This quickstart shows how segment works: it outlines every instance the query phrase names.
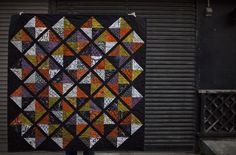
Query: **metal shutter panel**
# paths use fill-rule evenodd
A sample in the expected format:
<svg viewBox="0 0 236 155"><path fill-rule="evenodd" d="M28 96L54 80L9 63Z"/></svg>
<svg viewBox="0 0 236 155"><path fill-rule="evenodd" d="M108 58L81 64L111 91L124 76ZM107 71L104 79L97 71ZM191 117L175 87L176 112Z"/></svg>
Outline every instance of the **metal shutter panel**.
<svg viewBox="0 0 236 155"><path fill-rule="evenodd" d="M125 1L114 2L108 1L85 2L60 0L56 2L54 10L57 13L101 14L126 14L135 11L138 16L142 16L147 18L147 47L146 70L146 111L145 146L147 150L152 149L172 148L175 147L179 148L182 147L185 149L194 147L195 142L196 126L196 102L195 89L196 67L195 63L196 45L196 14L195 1L182 0L156 1L151 2L147 1L143 2Z"/></svg>
<svg viewBox="0 0 236 155"><path fill-rule="evenodd" d="M0 151L7 151L7 76L8 58L7 60L8 54L8 32L10 20L11 15L16 14L20 12L29 13L48 13L48 0L32 1L34 0L7 0L9 1L3 0L5 1L0 1Z"/></svg>
<svg viewBox="0 0 236 155"><path fill-rule="evenodd" d="M146 115L145 134L145 149L148 150L177 149L188 150L193 150L195 145L196 129L196 96L195 91L196 69L195 59L196 55L196 10L195 1L183 0L172 0L142 1L78 1L56 0L52 11L53 13L88 14L125 14L133 12L136 12L137 16L147 17L147 33L146 68L146 106L145 111Z"/></svg>
<svg viewBox="0 0 236 155"><path fill-rule="evenodd" d="M147 150L152 149L183 149L185 150L194 148L196 129L196 102L195 89L196 67L195 61L196 47L196 25L195 20L196 16L195 1L179 0L168 0L170 1L136 2L129 2L128 6L131 13L135 10L136 14L147 18L147 42L146 65L146 93L145 128L145 146Z"/></svg>

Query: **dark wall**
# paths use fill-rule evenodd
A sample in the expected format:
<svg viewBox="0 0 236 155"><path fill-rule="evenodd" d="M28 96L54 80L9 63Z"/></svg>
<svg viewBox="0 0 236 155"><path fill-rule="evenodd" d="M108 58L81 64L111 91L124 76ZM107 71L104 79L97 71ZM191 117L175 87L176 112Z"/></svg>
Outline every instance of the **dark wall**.
<svg viewBox="0 0 236 155"><path fill-rule="evenodd" d="M230 17L230 14L236 6L236 1L222 0L213 0L211 1L213 9L213 15L210 17L206 17L205 14L206 0L199 3L199 13L199 36L200 42L199 46L200 50L199 60L200 78L199 85L200 89L236 89L236 23L234 26Z"/></svg>

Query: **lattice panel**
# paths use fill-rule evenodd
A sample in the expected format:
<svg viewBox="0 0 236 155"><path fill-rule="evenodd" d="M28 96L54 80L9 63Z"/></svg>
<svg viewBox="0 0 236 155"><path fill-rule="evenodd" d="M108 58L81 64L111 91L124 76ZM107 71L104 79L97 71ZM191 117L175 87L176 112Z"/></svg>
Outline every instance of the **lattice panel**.
<svg viewBox="0 0 236 155"><path fill-rule="evenodd" d="M201 95L202 105L202 130L203 134L235 134L236 132L236 94L225 94L222 93L218 94L203 94Z"/></svg>

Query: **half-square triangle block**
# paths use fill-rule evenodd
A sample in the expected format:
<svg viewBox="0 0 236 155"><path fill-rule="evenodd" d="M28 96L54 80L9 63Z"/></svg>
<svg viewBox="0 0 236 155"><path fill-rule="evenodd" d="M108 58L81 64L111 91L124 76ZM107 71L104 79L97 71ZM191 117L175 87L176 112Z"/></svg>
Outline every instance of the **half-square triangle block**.
<svg viewBox="0 0 236 155"><path fill-rule="evenodd" d="M46 113L46 109L36 100L34 99L24 110L25 115L30 119L31 119L32 122L36 122L37 121L41 118L44 113Z"/></svg>
<svg viewBox="0 0 236 155"><path fill-rule="evenodd" d="M132 108L137 104L140 102L143 97L141 93L133 86L132 86L124 92L121 96L121 98L128 107Z"/></svg>
<svg viewBox="0 0 236 155"><path fill-rule="evenodd" d="M113 64L118 68L122 66L130 57L130 54L126 51L122 45L120 45L116 46L108 55L108 58L112 63Z"/></svg>
<svg viewBox="0 0 236 155"><path fill-rule="evenodd" d="M115 128L106 136L107 140L108 140L117 148L121 146L129 137L129 136L124 133L121 128L117 127Z"/></svg>
<svg viewBox="0 0 236 155"><path fill-rule="evenodd" d="M70 115L74 112L74 110L65 100L61 100L55 104L52 108L51 111L54 115L55 116L62 122L66 121L67 118L71 116Z"/></svg>
<svg viewBox="0 0 236 155"><path fill-rule="evenodd" d="M98 118L98 119L94 121L93 126L98 130L101 135L107 135L115 126L115 122L113 121L112 120L109 116L104 113Z"/></svg>
<svg viewBox="0 0 236 155"><path fill-rule="evenodd" d="M117 43L116 39L114 38L110 32L106 30L107 31L105 31L95 40L95 44L105 53L108 53Z"/></svg>
<svg viewBox="0 0 236 155"><path fill-rule="evenodd" d="M52 107L60 98L60 95L50 86L48 86L42 90L38 95L38 99L40 103L44 105L44 107L47 107L48 109Z"/></svg>
<svg viewBox="0 0 236 155"><path fill-rule="evenodd" d="M81 26L81 30L91 39L92 39L98 35L103 31L103 26L98 22L96 18L92 17L91 17Z"/></svg>
<svg viewBox="0 0 236 155"><path fill-rule="evenodd" d="M98 62L103 56L102 52L97 49L94 44L89 44L84 50L80 52L80 57L85 63L91 67L92 67L96 64L98 63Z"/></svg>
<svg viewBox="0 0 236 155"><path fill-rule="evenodd" d="M106 59L101 60L95 67L94 70L97 74L102 80L103 81L107 81L115 74L117 70L115 66L105 58Z"/></svg>
<svg viewBox="0 0 236 155"><path fill-rule="evenodd" d="M47 83L46 82L44 78L43 80L43 78L39 73L35 71L35 72L32 73L24 82L25 86L34 94L36 95L37 94L42 90Z"/></svg>
<svg viewBox="0 0 236 155"><path fill-rule="evenodd" d="M134 53L137 52L139 48L141 48L142 45L143 47L144 42L140 37L135 31L133 31L122 41L123 43L126 47L127 48L132 52L130 53Z"/></svg>
<svg viewBox="0 0 236 155"><path fill-rule="evenodd" d="M25 26L25 28L32 37L36 39L40 35L47 29L46 25L38 18L40 17L35 16L29 20L25 25L24 28Z"/></svg>
<svg viewBox="0 0 236 155"><path fill-rule="evenodd" d="M74 52L78 53L86 47L89 42L89 41L85 36L83 33L78 30L75 32L70 36L68 38L66 41L66 42L69 46Z"/></svg>
<svg viewBox="0 0 236 155"><path fill-rule="evenodd" d="M21 107L21 109L26 107L33 99L33 95L23 86L20 86L15 90L14 91L10 96L10 98L20 109Z"/></svg>
<svg viewBox="0 0 236 155"><path fill-rule="evenodd" d="M25 133L26 134L22 137L24 137L24 139L31 147L36 148L43 143L46 139L46 137L38 127L34 127L30 129Z"/></svg>
<svg viewBox="0 0 236 155"><path fill-rule="evenodd" d="M62 72L59 72L54 78L51 82L51 84L55 89L58 92L62 95L66 94L74 84L74 83L70 77L70 75L69 77L66 73Z"/></svg>
<svg viewBox="0 0 236 155"><path fill-rule="evenodd" d="M30 64L26 59L22 57L23 58L21 58L10 68L11 72L15 74L17 77L18 78L21 80L23 80L31 73L33 69L32 65L30 65Z"/></svg>
<svg viewBox="0 0 236 155"><path fill-rule="evenodd" d="M60 129L56 131L57 132L53 134L51 138L61 149L65 149L66 147L72 140L74 138L73 135L71 135L64 127L60 127L62 128L58 128Z"/></svg>
<svg viewBox="0 0 236 155"><path fill-rule="evenodd" d="M120 124L121 127L128 133L130 134L128 135L133 135L137 130L141 128L143 124L141 122L134 114L131 114L125 118Z"/></svg>
<svg viewBox="0 0 236 155"><path fill-rule="evenodd" d="M16 33L15 35L11 40L10 42L15 46L16 49L17 47L18 51L20 51L22 53L28 48L29 48L33 41L31 37L22 29L18 32L17 31L17 35Z"/></svg>
<svg viewBox="0 0 236 155"><path fill-rule="evenodd" d="M52 56L57 63L60 64L61 67L67 67L74 59L75 61L75 54L65 45L63 44L59 46L52 54Z"/></svg>
<svg viewBox="0 0 236 155"><path fill-rule="evenodd" d="M91 72L87 74L79 83L79 88L80 86L82 90L86 93L92 95L101 87L102 83L102 82L98 77L98 76L93 73L91 73Z"/></svg>
<svg viewBox="0 0 236 155"><path fill-rule="evenodd" d="M44 60L47 55L46 54L37 44L34 44L31 48L26 51L24 55L25 55L25 56L31 63L32 64L34 65L32 66L36 66L38 65Z"/></svg>
<svg viewBox="0 0 236 155"><path fill-rule="evenodd" d="M55 34L52 30L48 30L38 39L38 43L42 46L43 46L44 50L48 53L51 53L54 48L60 43L60 40Z"/></svg>
<svg viewBox="0 0 236 155"><path fill-rule="evenodd" d="M109 107L107 109L108 114L117 122L118 122L124 118L129 112L130 111L128 107L127 109L127 105L126 107L120 100L117 100L115 101L109 105Z"/></svg>
<svg viewBox="0 0 236 155"><path fill-rule="evenodd" d="M88 96L80 87L76 86L72 89L71 89L69 93L68 92L66 96L65 96L66 98L74 108L78 109L88 100Z"/></svg>
<svg viewBox="0 0 236 155"><path fill-rule="evenodd" d="M52 26L52 27L62 39L65 39L73 30L74 32L75 27L74 26L66 17L62 17L56 24Z"/></svg>
<svg viewBox="0 0 236 155"><path fill-rule="evenodd" d="M143 72L143 68L133 59L129 61L121 70L129 79L129 80L133 81Z"/></svg>
<svg viewBox="0 0 236 155"><path fill-rule="evenodd" d="M132 28L130 26L123 17L121 17L113 23L109 28L110 30L117 38L122 39Z"/></svg>
<svg viewBox="0 0 236 155"><path fill-rule="evenodd" d="M49 80L51 79L56 75L57 75L60 70L59 64L58 66L55 61L56 60L51 59L53 58L48 57L47 59L42 62L38 68L39 73L40 72L43 77L47 79L47 81L51 81Z"/></svg>
<svg viewBox="0 0 236 155"><path fill-rule="evenodd" d="M76 113L74 113L72 117L70 117L68 121L66 123L66 127L68 130L69 131L74 134L77 135L81 134L82 131L86 128L88 124L81 116Z"/></svg>
<svg viewBox="0 0 236 155"><path fill-rule="evenodd" d="M67 66L66 70L71 76L73 78L77 81L81 80L81 79L88 71L88 69L80 59L76 58Z"/></svg>
<svg viewBox="0 0 236 155"><path fill-rule="evenodd" d="M100 108L91 100L87 101L79 110L79 113L88 121L90 122L94 120L101 112L102 111L101 108Z"/></svg>
<svg viewBox="0 0 236 155"><path fill-rule="evenodd" d="M92 127L88 127L79 137L79 138L88 148L92 148L101 138L101 137Z"/></svg>
<svg viewBox="0 0 236 155"><path fill-rule="evenodd" d="M59 127L61 122L51 113L48 113L45 115L38 121L37 126L47 135L52 135L57 128Z"/></svg>
<svg viewBox="0 0 236 155"><path fill-rule="evenodd" d="M33 124L25 115L21 113L22 114L20 114L11 122L9 126L10 126L15 129L18 133L19 134L22 136L31 128Z"/></svg>

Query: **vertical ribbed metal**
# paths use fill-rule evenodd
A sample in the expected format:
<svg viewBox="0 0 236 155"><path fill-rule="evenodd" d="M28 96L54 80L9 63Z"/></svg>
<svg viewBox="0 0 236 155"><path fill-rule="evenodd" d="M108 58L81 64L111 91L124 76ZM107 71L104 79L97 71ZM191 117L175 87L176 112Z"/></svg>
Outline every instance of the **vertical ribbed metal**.
<svg viewBox="0 0 236 155"><path fill-rule="evenodd" d="M196 102L195 89L196 67L195 61L196 51L196 8L194 0L167 0L145 1L77 1L57 0L54 9L54 13L95 14L126 14L132 12L136 12L137 16L143 17L147 17L147 33L146 68L146 99L145 122L145 150L151 150L179 148L186 149L193 149L195 143L196 125Z"/></svg>
<svg viewBox="0 0 236 155"><path fill-rule="evenodd" d="M0 151L6 151L7 149L7 72L8 50L8 32L10 20L11 15L16 14L20 12L29 13L48 13L48 0L42 0L38 1L30 0L1 0L0 3Z"/></svg>

